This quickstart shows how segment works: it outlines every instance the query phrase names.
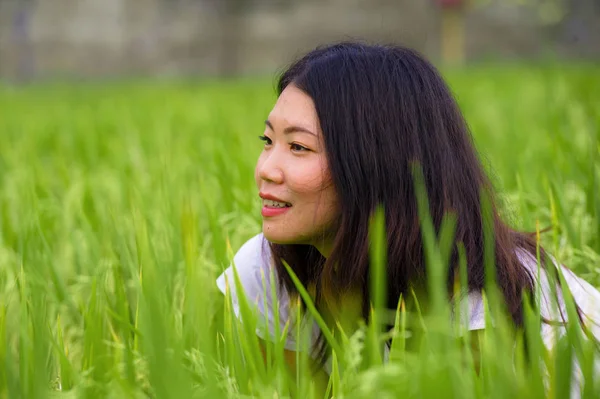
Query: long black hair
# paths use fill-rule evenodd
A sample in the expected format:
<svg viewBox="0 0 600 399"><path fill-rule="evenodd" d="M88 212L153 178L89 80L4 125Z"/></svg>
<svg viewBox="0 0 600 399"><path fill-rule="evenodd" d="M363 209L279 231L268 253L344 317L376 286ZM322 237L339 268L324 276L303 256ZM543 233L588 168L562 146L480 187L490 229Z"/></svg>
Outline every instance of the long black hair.
<svg viewBox="0 0 600 399"><path fill-rule="evenodd" d="M484 233L481 197L482 192L489 198L495 246L494 250L497 285L504 299L506 310L516 326L523 325L523 292L533 293L534 279L521 264L516 249L522 249L536 256L536 240L532 235L515 231L501 220L494 197L493 188L476 153L469 129L450 90L434 66L413 50L401 47L344 42L315 49L295 62L281 75L277 89L279 94L289 85L295 85L313 99L320 123L330 172L340 203L340 217L331 254L326 260L313 246L269 244L281 283L291 295L298 293L281 261L287 262L305 286L314 286L317 306L323 306L326 298L335 298L354 290L362 294L362 317L369 319L369 220L378 205L384 206L387 234L387 280L388 306L394 309L401 294L406 298L412 286L423 285L427 277L421 231L411 168L416 161L421 167L434 227L439 231L444 215L450 212L457 216L455 241L463 243L466 254L469 291L481 291L484 287ZM448 273L448 290L450 294L458 266L458 248L451 255ZM323 363L327 357L321 344L320 359ZM541 248L543 264L546 257Z"/></svg>

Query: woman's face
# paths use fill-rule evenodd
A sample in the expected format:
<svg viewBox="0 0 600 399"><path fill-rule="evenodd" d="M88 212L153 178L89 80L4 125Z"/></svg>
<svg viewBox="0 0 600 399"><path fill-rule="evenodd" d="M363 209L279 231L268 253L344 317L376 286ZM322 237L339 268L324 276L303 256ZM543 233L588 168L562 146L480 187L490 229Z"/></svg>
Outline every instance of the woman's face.
<svg viewBox="0 0 600 399"><path fill-rule="evenodd" d="M263 203L262 211L264 236L269 241L280 244L307 244L314 245L322 252L330 245L321 239L332 236L339 213L336 193L330 177L323 141L322 133L314 104L311 98L295 86L289 85L280 95L266 122L264 136L265 146L258 160L255 171L255 178Z"/></svg>

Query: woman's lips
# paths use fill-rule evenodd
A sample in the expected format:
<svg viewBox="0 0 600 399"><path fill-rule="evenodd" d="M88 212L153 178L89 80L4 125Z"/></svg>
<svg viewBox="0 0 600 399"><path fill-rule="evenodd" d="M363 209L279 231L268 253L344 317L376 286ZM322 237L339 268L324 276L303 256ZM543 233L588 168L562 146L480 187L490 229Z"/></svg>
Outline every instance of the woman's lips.
<svg viewBox="0 0 600 399"><path fill-rule="evenodd" d="M278 216L288 211L291 207L275 207L263 206L261 213L263 217L271 217Z"/></svg>

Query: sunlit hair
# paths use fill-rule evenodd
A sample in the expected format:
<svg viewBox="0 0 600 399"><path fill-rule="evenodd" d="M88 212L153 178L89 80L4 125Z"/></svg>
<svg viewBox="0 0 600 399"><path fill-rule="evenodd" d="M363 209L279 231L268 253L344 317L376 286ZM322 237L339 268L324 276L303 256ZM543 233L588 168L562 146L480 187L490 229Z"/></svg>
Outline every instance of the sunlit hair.
<svg viewBox="0 0 600 399"><path fill-rule="evenodd" d="M334 298L351 291L362 292L362 316L368 320L369 302L369 220L378 204L382 204L385 210L388 252L387 282L388 308L395 309L401 294L406 298L411 288L426 286L427 273L411 167L415 161L421 165L433 223L438 232L444 216L449 211L457 217L455 240L465 246L469 291L481 291L484 287L484 232L482 222L481 193L490 198L495 242L494 252L498 287L503 295L507 312L516 326L523 325L523 292L533 293L534 281L519 261L517 248L536 255L536 237L513 230L501 220L494 198L493 188L476 153L468 127L450 90L436 69L415 51L397 46L368 45L357 43L341 43L316 49L292 64L282 75L278 84L278 95L292 83L313 99L320 123L330 172L339 199L341 216L338 223L331 255L326 259L311 245L270 245L281 284L293 295L298 293L281 260L288 262L304 286L314 287L317 304L323 308L326 298ZM452 295L452 287L458 266L458 250L454 247L448 272L448 296ZM325 362L326 354L321 337L320 360ZM542 261L546 258L542 248Z"/></svg>

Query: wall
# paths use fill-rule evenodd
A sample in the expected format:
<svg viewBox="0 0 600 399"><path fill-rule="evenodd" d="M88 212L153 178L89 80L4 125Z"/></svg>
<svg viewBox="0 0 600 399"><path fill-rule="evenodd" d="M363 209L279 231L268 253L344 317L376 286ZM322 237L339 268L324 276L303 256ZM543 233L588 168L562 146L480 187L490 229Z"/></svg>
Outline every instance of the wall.
<svg viewBox="0 0 600 399"><path fill-rule="evenodd" d="M352 0L300 1L264 0L250 10L239 13L224 12L216 0L0 0L0 77L12 79L67 77L154 76L189 75L226 75L270 73L284 65L296 54L323 42L353 38L402 43L415 48L436 61L439 51L440 13L431 0ZM516 5L516 1L496 1L470 10L467 14L467 54L469 61L491 57L507 59L536 57L548 54L574 58L600 57L600 19L592 4L597 0L571 0L570 12L561 24L552 29L541 23L538 10Z"/></svg>

